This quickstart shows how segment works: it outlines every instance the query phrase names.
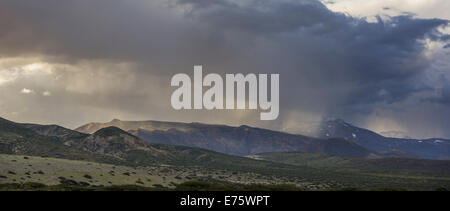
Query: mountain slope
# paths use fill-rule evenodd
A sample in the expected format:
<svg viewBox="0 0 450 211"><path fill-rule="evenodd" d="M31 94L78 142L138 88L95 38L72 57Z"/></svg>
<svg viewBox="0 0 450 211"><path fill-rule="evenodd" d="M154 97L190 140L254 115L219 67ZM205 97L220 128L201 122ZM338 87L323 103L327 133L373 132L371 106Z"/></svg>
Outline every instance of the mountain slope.
<svg viewBox="0 0 450 211"><path fill-rule="evenodd" d="M79 127L74 130L82 133L91 134L95 132L100 129L111 126L117 127L122 129L126 131L133 130L138 128L151 131L158 130L162 131L166 131L170 129L176 129L182 131L188 131L192 129L189 124L183 123L172 122L156 121L122 121L118 119L113 119L112 121L105 123L89 123Z"/></svg>
<svg viewBox="0 0 450 211"><path fill-rule="evenodd" d="M116 127L112 127L103 128L83 139L78 141L68 142L67 144L86 151L110 156L138 164L145 165L161 162L168 162L172 160L176 160L176 156L172 153L167 151L157 149L150 144L133 135L126 132Z"/></svg>
<svg viewBox="0 0 450 211"><path fill-rule="evenodd" d="M23 125L22 124L13 122L0 118L0 153L9 154L15 154L39 156L61 158L77 160L86 160L100 162L120 162L114 158L88 152L65 145L63 141L58 137L42 135Z"/></svg>
<svg viewBox="0 0 450 211"><path fill-rule="evenodd" d="M176 162L176 156L172 153L154 148L148 143L118 128L110 127L102 129L91 135L85 134L58 126L52 125L21 124L2 119L0 121L0 153L9 154L15 154L61 158L76 160L81 160L128 165L150 165L156 163L165 163Z"/></svg>
<svg viewBox="0 0 450 211"><path fill-rule="evenodd" d="M88 136L87 134L82 133L72 130L56 125L48 125L28 124L20 124L20 125L33 131L39 134L44 136L55 137L59 138L64 141L84 138Z"/></svg>
<svg viewBox="0 0 450 211"><path fill-rule="evenodd" d="M329 139L320 140L310 143L305 149L300 151L312 153L318 153L331 155L347 157L364 158L374 158L381 157L381 155L373 151L371 151L351 141L345 139L339 138L335 138Z"/></svg>
<svg viewBox="0 0 450 211"><path fill-rule="evenodd" d="M356 127L339 119L326 121L320 126L318 137L321 138L344 138L352 141L368 149L380 152L384 152L389 151L393 152L398 151L403 151L403 153L411 153L421 158L434 159L450 159L450 140L442 139L426 139L422 140L414 139L405 139L385 137L366 129Z"/></svg>
<svg viewBox="0 0 450 211"><path fill-rule="evenodd" d="M356 169L373 172L394 173L416 175L433 175L450 177L450 161L446 160L409 159L407 158L383 158L375 159L353 158L334 156L322 154L318 154L298 152L271 152L267 153L263 153L246 156L255 159L264 160L287 164L293 165L317 167Z"/></svg>

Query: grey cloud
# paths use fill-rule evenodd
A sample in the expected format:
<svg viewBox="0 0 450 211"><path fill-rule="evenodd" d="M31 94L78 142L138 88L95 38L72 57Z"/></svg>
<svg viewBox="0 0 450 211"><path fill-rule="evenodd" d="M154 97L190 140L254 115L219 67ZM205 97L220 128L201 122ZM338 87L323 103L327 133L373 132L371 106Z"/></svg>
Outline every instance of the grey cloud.
<svg viewBox="0 0 450 211"><path fill-rule="evenodd" d="M251 32L265 35L269 35L273 33L277 33L288 32L299 29L303 27L310 27L317 24L327 24L331 25L332 18L336 17L337 15L328 10L324 5L317 1L300 1L294 2L272 1L241 1L242 4L222 3L226 1L207 1L185 0L180 0L179 3L192 5L192 10L187 13L187 15L196 18L202 22L207 23L219 30L233 30ZM221 3L213 3L215 2L223 2Z"/></svg>
<svg viewBox="0 0 450 211"><path fill-rule="evenodd" d="M151 113L160 113L160 118L201 121L206 119L195 113L177 113L170 109L169 101L163 96L170 96L169 78L172 74L180 72L191 73L193 64L203 64L208 72L230 73L243 72L280 73L281 87L281 112L279 120L271 122L259 122L252 117L240 116L239 122L276 128L288 118L292 112L320 113L324 116L336 116L358 123L377 108L383 108L390 111L399 105L417 107L417 102L432 97L427 95L416 98L419 93L434 92L437 88L422 82L422 78L426 71L432 71L430 59L424 55L426 48L423 39L447 42L449 35L437 30L448 25L448 20L434 19L422 19L407 15L384 18L379 17L377 23L331 11L318 1L263 1L259 0L237 1L203 0L153 1L86 0L72 1L49 0L37 2L21 0L7 0L0 3L2 17L0 21L0 55L4 57L27 56L43 56L50 62L76 65L83 61L114 63L128 62L135 65L127 71L136 79L119 84L125 88L97 91L94 86L89 94L74 94L80 106L112 108L111 117L118 111L129 112L128 117L147 116ZM432 102L439 105L442 113L449 112L445 92ZM217 114L224 123L236 122L228 115ZM112 68L109 74L113 77L122 77L122 73ZM150 83L156 76L160 83ZM57 92L52 91L52 98L59 96ZM91 67L84 71L94 71ZM447 130L450 125L442 125ZM113 82L103 81L107 85Z"/></svg>

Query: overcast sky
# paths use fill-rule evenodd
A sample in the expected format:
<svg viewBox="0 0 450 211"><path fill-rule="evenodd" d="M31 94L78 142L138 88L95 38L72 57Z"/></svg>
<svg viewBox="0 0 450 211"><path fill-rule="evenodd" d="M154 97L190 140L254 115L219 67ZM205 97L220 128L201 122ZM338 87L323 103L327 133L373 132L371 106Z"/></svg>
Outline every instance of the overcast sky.
<svg viewBox="0 0 450 211"><path fill-rule="evenodd" d="M74 128L88 122L104 122L116 118L124 120L160 120L238 125L245 124L298 133L310 133L323 118L341 118L353 124L380 132L397 131L412 137L450 137L450 39L448 23L450 16L450 0L338 0L334 1L298 0L241 0L237 1L201 0L83 0L71 1L49 0L36 1L18 0L1 0L0 5L0 116L14 121L53 124ZM280 117L273 121L259 121L259 111L174 111L170 104L170 96L174 89L170 84L170 79L175 73L193 74L193 65L202 64L204 73L280 73Z"/></svg>

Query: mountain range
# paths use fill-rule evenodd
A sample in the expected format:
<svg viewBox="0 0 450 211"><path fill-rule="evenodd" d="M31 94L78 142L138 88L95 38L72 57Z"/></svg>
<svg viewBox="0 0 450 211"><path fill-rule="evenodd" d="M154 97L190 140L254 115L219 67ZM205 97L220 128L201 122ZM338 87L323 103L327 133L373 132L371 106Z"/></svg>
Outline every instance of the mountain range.
<svg viewBox="0 0 450 211"><path fill-rule="evenodd" d="M324 121L320 128L318 137L321 138L340 137L352 141L361 146L374 151L388 153L394 151L401 151L410 155L409 157L413 156L421 158L432 159L450 159L450 140L439 138L420 139L404 138L398 138L386 137L366 129L354 126L340 119L339 119Z"/></svg>
<svg viewBox="0 0 450 211"><path fill-rule="evenodd" d="M77 181L83 181L92 184L109 184L108 180L115 176L108 170L104 170L96 175L98 182L78 172L86 168L82 165L96 165L109 164L121 169L130 168L139 169L143 168L156 169L163 175L170 166L172 179L164 183L168 185L179 180L177 175L185 175L184 181L190 178L205 178L200 175L209 174L206 179L213 178L230 182L247 182L265 178L264 181L290 182L309 189L322 189L328 187L343 187L356 186L362 188L392 187L428 190L440 187L450 187L448 161L401 158L396 157L407 157L409 153L398 150L379 152L368 149L347 138L316 138L245 126L235 127L223 125L211 125L196 123L178 123L151 121L133 122L116 120L106 123L92 123L73 130L56 125L46 125L19 123L0 118L0 184L6 181L15 182L19 179L25 181L29 176L29 168L35 168L36 163L30 165L26 160L42 160L40 170L47 172L62 171L52 176L32 176L30 180L44 179L53 185L63 178L76 175ZM164 176L150 170L148 173L164 181ZM120 184L127 184L131 181L114 179ZM55 166L66 162L65 170ZM23 167L15 167L15 162ZM55 158L63 160L46 160ZM87 163L73 162L69 160Z"/></svg>
<svg viewBox="0 0 450 211"><path fill-rule="evenodd" d="M427 139L423 140L392 138L385 137L366 129L356 127L340 119L325 121L320 127L318 137L311 137L252 127L244 125L237 127L222 125L212 125L197 123L188 123L153 121L123 121L115 119L106 123L90 123L77 128L76 131L89 134L106 127L113 126L120 128L150 143L156 143L197 147L233 155L243 156L265 152L279 152L294 151L325 154L350 157L370 158L395 157L436 159L450 159L450 140L442 139Z"/></svg>
<svg viewBox="0 0 450 211"><path fill-rule="evenodd" d="M166 164L170 165L217 166L235 168L263 165L264 166L273 164L258 161L242 157L223 154L205 149L174 145L149 143L117 127L111 126L100 129L91 134L87 134L72 130L56 125L49 125L27 124L13 122L5 119L0 118L0 154L8 154L38 156L46 157L61 158L73 160L80 160L121 165L142 166Z"/></svg>
<svg viewBox="0 0 450 211"><path fill-rule="evenodd" d="M342 156L357 157L381 157L378 153L372 151L364 148L350 141L341 138L327 139L321 139L258 128L251 127L245 125L237 127L222 125L212 125L197 123L162 122L158 121L123 121L115 119L107 123L93 123L81 126L75 130L85 133L92 133L99 129L112 126L121 128L134 135L150 143L155 143L186 146L202 148L211 150L227 154L241 156L263 152L284 151L298 151L329 154Z"/></svg>

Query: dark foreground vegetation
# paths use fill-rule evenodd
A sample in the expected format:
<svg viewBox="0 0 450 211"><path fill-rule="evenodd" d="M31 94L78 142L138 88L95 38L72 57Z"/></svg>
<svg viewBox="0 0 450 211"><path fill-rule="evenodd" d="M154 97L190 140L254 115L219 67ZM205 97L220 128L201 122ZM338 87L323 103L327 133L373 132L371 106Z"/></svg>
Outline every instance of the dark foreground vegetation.
<svg viewBox="0 0 450 211"><path fill-rule="evenodd" d="M230 184L201 181L189 181L176 185L176 188L154 187L145 187L137 185L125 185L103 186L90 186L78 183L68 183L56 185L50 185L50 186L39 183L30 182L24 183L18 183L0 184L0 191L304 191L304 190L293 185L277 185L255 184L246 185L238 184ZM390 188L364 189L349 187L350 188L328 189L324 191L408 191L408 189ZM449 191L445 188L439 188L435 191Z"/></svg>
<svg viewBox="0 0 450 211"><path fill-rule="evenodd" d="M254 184L249 185L217 183L202 181L189 181L176 185L176 188L154 187L147 187L136 185L125 185L103 186L90 186L74 182L48 186L40 183L29 182L25 183L18 183L0 184L0 190L3 191L302 191L302 189L292 185L276 185Z"/></svg>

